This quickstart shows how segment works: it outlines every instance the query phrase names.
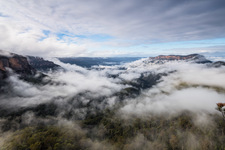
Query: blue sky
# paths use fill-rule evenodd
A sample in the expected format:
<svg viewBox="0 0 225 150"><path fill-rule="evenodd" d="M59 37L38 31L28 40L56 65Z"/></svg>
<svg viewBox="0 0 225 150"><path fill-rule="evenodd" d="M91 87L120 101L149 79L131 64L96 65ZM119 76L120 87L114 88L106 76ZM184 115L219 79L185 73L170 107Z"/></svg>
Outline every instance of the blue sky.
<svg viewBox="0 0 225 150"><path fill-rule="evenodd" d="M56 33L56 35L58 39L59 40L63 40L65 38L69 38L74 39L72 38L78 39L76 38L83 39L88 39L95 42L102 42L107 41L113 38L114 37L112 37L109 35L100 34L88 35L76 35L72 33L68 32L65 32L61 33ZM50 33L48 30L47 34L47 35L46 35L46 31L44 29L43 33L47 36L49 35L48 34Z"/></svg>
<svg viewBox="0 0 225 150"><path fill-rule="evenodd" d="M187 1L171 0L138 0L89 0L85 1L73 0L50 0L46 1L24 0L0 0L0 49L22 54L52 57L60 57L83 56L92 57L139 56L143 57L165 54L181 54L200 53L214 56L221 55L225 52L225 21L224 17L225 11L225 0L219 0L213 1L209 0L199 1L191 0Z"/></svg>

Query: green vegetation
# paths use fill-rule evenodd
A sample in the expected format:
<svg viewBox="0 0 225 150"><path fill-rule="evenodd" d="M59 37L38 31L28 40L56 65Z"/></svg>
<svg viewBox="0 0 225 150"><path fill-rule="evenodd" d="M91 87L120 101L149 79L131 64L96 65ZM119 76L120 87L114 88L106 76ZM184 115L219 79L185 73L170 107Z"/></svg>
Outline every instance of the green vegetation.
<svg viewBox="0 0 225 150"><path fill-rule="evenodd" d="M210 85L198 84L190 84L185 82L181 82L181 83L176 86L176 87L178 90L190 88L195 88L200 87L208 89L211 89L219 93L225 93L225 89L221 87L217 86L211 86L213 85L208 86Z"/></svg>
<svg viewBox="0 0 225 150"><path fill-rule="evenodd" d="M225 123L222 118L216 115L212 117L215 119L213 125L197 125L192 118L193 114L186 112L176 117L172 117L168 119L163 116L157 116L146 118L142 118L134 117L127 119L122 119L110 114L100 117L103 119L94 125L95 119L94 117L86 119L83 123L87 126L87 125L91 125L94 127L99 126L98 130L103 134L101 136L95 135L99 139L107 139L108 142L120 149L169 149L173 150L178 149L212 149L225 150Z"/></svg>
<svg viewBox="0 0 225 150"><path fill-rule="evenodd" d="M67 127L62 128L55 126L43 126L39 127L28 127L20 131L15 132L11 138L8 142L3 148L3 149L8 150L12 149L21 150L26 150L24 149L31 150L48 150L77 149L82 149L86 148L84 147L80 144L85 137L83 133L72 129L73 128L65 128Z"/></svg>
<svg viewBox="0 0 225 150"><path fill-rule="evenodd" d="M68 150L81 149L132 149L163 149L174 150L185 149L183 150L197 149L212 150L210 149L225 150L225 121L223 121L222 117L218 115L208 115L208 118L213 118L212 122L204 122L199 124L194 118L194 114L186 111L178 116L169 117L161 116L149 116L148 118L132 117L124 118L120 117L113 111L108 110L103 113L88 116L86 119L80 121L70 122L70 125L65 125L61 126L57 125L39 125L31 127L26 127L13 133L7 140L4 145L3 150L46 150L53 150L64 149Z"/></svg>

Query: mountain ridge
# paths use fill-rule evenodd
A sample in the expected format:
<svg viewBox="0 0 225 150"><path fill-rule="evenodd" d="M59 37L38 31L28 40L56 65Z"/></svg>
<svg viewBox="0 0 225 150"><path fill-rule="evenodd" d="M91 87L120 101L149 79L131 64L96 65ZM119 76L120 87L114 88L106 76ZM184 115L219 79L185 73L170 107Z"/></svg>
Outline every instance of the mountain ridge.
<svg viewBox="0 0 225 150"><path fill-rule="evenodd" d="M150 60L154 60L167 61L183 60L188 61L193 61L197 63L211 63L213 62L205 58L205 56L198 54L190 54L188 55L161 55L154 57L149 57Z"/></svg>
<svg viewBox="0 0 225 150"><path fill-rule="evenodd" d="M24 56L0 50L0 78L6 77L7 69L8 68L12 69L15 72L21 74L26 74L30 75L34 74L38 70L42 72L43 71L56 70L62 66L60 66L50 61L46 60L45 61L42 57L30 56ZM225 66L225 62L221 61L219 61L213 62L207 59L202 55L198 54L191 54L187 55L161 55L154 57L149 57L143 60L143 63L147 63L160 64L170 61L192 61L195 63L209 63L211 67L216 67Z"/></svg>

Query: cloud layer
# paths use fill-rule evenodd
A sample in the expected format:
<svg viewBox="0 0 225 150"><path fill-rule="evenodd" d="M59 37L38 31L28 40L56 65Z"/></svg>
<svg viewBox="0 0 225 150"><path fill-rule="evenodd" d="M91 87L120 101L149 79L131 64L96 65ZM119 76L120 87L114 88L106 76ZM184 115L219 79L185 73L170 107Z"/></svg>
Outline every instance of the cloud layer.
<svg viewBox="0 0 225 150"><path fill-rule="evenodd" d="M98 68L96 67L89 70L75 65L64 64L55 59L53 61L68 70L60 70L57 72L49 72L48 76L44 80L46 84L40 84L36 85L23 81L16 75L12 75L7 79L9 94L0 94L0 104L1 108L13 108L17 109L29 107L34 107L40 104L51 103L55 103L59 109L60 114L70 111L74 112L74 117L83 118L89 111L103 110L107 108L120 108L118 112L125 115L139 115L143 116L151 114L168 114L166 115L178 114L183 111L190 111L196 113L216 113L215 107L217 102L224 102L225 90L225 84L224 80L225 72L224 67L216 68L211 68L204 64L197 64L179 61L169 62L162 64L155 64L151 62L148 62L148 58L119 66L105 67ZM138 83L144 79L143 77L147 77L146 82L153 80L157 80L156 84L153 82L151 88L144 89L140 90L140 93L134 97L124 97L122 92L134 88L140 88L144 83ZM160 74L164 74L158 81L156 76ZM121 67L126 69L120 69Z"/></svg>
<svg viewBox="0 0 225 150"><path fill-rule="evenodd" d="M181 146L194 149L202 147L202 141L212 142L211 147L224 144L221 139L221 143L214 142L223 138L223 133L220 133L223 121L221 115L215 108L218 102L224 102L225 92L225 67L213 68L206 64L199 64L183 61L174 61L154 64L151 59L146 58L130 63L124 64L120 66L97 66L87 69L69 64L64 64L58 60L51 59L56 63L64 67L64 70L60 70L53 72L49 72L47 77L37 84L22 80L18 75L11 73L3 90L0 94L0 125L1 131L0 142L0 146L11 143L9 138L16 137L12 141L20 144L23 139L18 135L25 135L22 133L32 133L32 135L24 134L33 139L34 131L42 131L45 126L51 129L57 127L59 131L67 134L61 137L57 134L51 134L62 139L75 136L79 144L85 147L106 149L113 148L118 149L115 140L125 136L125 140L124 149L149 149L168 148L165 143L172 142L177 139L182 141ZM159 73L162 76L151 87L139 89L145 81L154 80ZM217 133L212 136L208 136L209 133ZM40 142L44 136L39 139L34 140ZM33 80L39 77L38 73Z"/></svg>
<svg viewBox="0 0 225 150"><path fill-rule="evenodd" d="M68 0L62 1L58 0L42 1L41 2L33 0L29 1L5 0L0 1L0 39L1 49L9 50L18 53L43 56L80 56L97 53L107 55L106 51L100 52L104 48L110 48L111 55L117 53L119 47L143 44L149 44L157 42L170 42L179 41L200 40L218 38L224 38L225 23L224 16L225 11L224 7L225 5L223 0L211 1L192 1L164 0L160 1L154 0L150 1L146 0L137 1L133 0L112 1L110 0L90 1L76 1Z"/></svg>

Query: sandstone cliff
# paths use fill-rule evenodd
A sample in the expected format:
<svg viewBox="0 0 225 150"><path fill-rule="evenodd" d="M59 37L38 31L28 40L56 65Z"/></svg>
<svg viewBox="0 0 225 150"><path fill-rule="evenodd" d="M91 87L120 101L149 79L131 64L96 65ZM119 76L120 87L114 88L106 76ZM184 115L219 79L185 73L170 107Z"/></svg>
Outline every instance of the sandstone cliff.
<svg viewBox="0 0 225 150"><path fill-rule="evenodd" d="M6 52L0 51L0 78L3 78L7 76L8 75L6 75L9 69L10 69L15 72L20 74L33 75L35 73L35 69L30 65L26 57L12 53L7 53L6 55Z"/></svg>

